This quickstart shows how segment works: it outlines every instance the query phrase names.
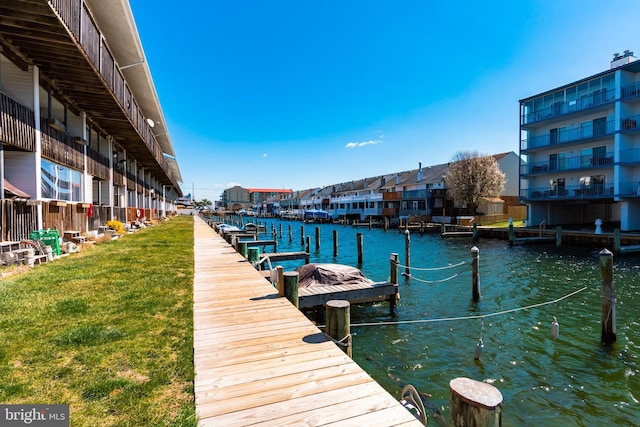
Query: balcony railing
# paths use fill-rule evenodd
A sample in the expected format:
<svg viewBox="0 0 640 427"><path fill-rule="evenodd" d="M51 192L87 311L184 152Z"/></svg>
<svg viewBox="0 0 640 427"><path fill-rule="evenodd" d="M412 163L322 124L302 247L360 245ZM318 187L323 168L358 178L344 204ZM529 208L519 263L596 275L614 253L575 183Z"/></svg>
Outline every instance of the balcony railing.
<svg viewBox="0 0 640 427"><path fill-rule="evenodd" d="M590 123L579 128L564 130L560 130L556 133L551 133L530 138L521 141L521 148L523 151L537 148L546 147L564 144L612 135L615 133L615 121L611 120L602 125Z"/></svg>
<svg viewBox="0 0 640 427"><path fill-rule="evenodd" d="M592 184L590 185L579 185L553 188L549 187L539 187L521 191L521 197L530 200L546 200L569 199L586 199L609 198L614 197L614 186L609 184Z"/></svg>
<svg viewBox="0 0 640 427"><path fill-rule="evenodd" d="M636 131L636 130L640 129L640 116L636 115L637 116L631 116L621 120L621 124L620 128L622 132Z"/></svg>
<svg viewBox="0 0 640 427"><path fill-rule="evenodd" d="M0 95L0 141L5 144L20 148L27 151L33 152L35 149L35 116L33 111L15 100L2 93Z"/></svg>
<svg viewBox="0 0 640 427"><path fill-rule="evenodd" d="M73 137L63 131L55 129L47 125L47 119L41 117L41 141L42 157L62 165L79 170L84 170L84 147L82 144L75 142Z"/></svg>
<svg viewBox="0 0 640 427"><path fill-rule="evenodd" d="M636 82L626 86L621 87L621 99L625 99L640 96L640 82Z"/></svg>
<svg viewBox="0 0 640 427"><path fill-rule="evenodd" d="M629 149L625 150L621 150L620 153L620 164L628 164L639 163L640 161L640 149Z"/></svg>
<svg viewBox="0 0 640 427"><path fill-rule="evenodd" d="M161 149L146 119L140 111L119 67L108 48L102 41L101 34L85 3L81 0L51 0L52 6L72 33L85 52L88 57L107 84L115 98L131 120L140 136L154 158L176 187L177 183L174 177Z"/></svg>
<svg viewBox="0 0 640 427"><path fill-rule="evenodd" d="M615 91L611 90L603 89L584 96L579 99L562 102L558 102L535 111L522 115L521 124L525 125L541 121L550 119L564 115L593 108L613 101L615 97Z"/></svg>
<svg viewBox="0 0 640 427"><path fill-rule="evenodd" d="M539 162L534 162L521 166L521 174L525 175L532 174L540 174L568 170L590 169L606 167L612 167L614 162L613 152L607 152L606 154L594 156L577 156Z"/></svg>

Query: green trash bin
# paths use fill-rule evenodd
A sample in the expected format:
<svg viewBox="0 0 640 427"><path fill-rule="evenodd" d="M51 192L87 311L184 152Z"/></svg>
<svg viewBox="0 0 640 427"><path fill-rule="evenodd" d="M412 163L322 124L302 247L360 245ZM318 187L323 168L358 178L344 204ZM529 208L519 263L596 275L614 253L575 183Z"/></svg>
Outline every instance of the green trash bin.
<svg viewBox="0 0 640 427"><path fill-rule="evenodd" d="M61 254L61 250L58 231L57 229L49 230L34 230L30 235L30 240L40 240L46 245L52 247L52 252L58 256L62 255Z"/></svg>

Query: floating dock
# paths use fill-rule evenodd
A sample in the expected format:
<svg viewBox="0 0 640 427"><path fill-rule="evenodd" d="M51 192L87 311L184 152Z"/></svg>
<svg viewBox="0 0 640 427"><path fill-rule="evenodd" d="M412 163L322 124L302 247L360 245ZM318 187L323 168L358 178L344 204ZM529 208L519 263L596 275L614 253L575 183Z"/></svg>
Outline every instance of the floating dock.
<svg viewBox="0 0 640 427"><path fill-rule="evenodd" d="M385 426L423 426L419 421L330 340L285 298L278 298L276 291L257 270L220 237L200 218L194 216L194 330L195 404L200 426L284 426L288 425Z"/></svg>

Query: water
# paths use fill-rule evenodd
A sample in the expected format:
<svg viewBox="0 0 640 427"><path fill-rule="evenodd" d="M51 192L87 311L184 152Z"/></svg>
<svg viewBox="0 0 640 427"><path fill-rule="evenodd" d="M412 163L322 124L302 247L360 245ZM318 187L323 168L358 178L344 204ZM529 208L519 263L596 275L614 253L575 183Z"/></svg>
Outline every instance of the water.
<svg viewBox="0 0 640 427"><path fill-rule="evenodd" d="M558 251L547 245L509 247L505 240L481 240L476 245L480 250L480 280L482 297L479 303L472 302L470 262L472 244L469 239L442 239L437 235L412 233L411 240L412 279L400 278L400 299L395 316L390 314L387 303L351 308L354 360L396 398L405 384L410 383L427 396L430 415L439 413L440 421L449 420L449 380L462 376L494 384L503 395L503 426L569 426L640 425L640 275L640 256L614 257L614 273L617 295L617 342L610 346L601 346L600 275L597 253L591 250L571 248ZM320 251L315 250L315 224L305 224L305 234L311 235L311 262L334 262L357 266L356 233L363 233L364 259L360 268L373 281L386 281L389 277L389 254L399 253L400 264L405 264L405 238L395 230L385 231L321 224ZM300 241L300 222L266 220L267 227L284 225L282 236L278 235L278 251L304 251ZM357 326L363 323L394 322L440 319L484 315L484 320L477 319L371 326ZM587 286L585 290L554 304L494 316L490 314L552 301ZM555 315L560 325L558 340L551 339L550 326ZM481 360L474 360L475 346L481 336L484 344ZM334 259L332 231L338 229L339 253ZM463 265L442 270L417 270L458 264L464 261ZM299 266L300 262L282 263L286 271ZM288 225L292 226L293 238L289 243ZM432 419L430 425L439 424Z"/></svg>

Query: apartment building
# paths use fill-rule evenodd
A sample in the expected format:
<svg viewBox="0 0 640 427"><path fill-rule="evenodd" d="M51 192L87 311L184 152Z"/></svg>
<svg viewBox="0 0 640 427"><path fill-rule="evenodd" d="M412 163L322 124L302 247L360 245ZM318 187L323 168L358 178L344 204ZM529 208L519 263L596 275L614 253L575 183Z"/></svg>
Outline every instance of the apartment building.
<svg viewBox="0 0 640 427"><path fill-rule="evenodd" d="M182 195L179 185L181 177L173 148L128 1L76 0L3 0L0 9L0 193L3 199L1 215L3 224L1 240L18 240L28 237L31 230L45 228L85 232L94 230L114 218L124 222L140 218L152 219L175 211L175 200Z"/></svg>
<svg viewBox="0 0 640 427"><path fill-rule="evenodd" d="M608 70L542 93L520 100L520 155L527 160L520 168L520 200L527 205L530 224L535 225L544 221L548 225L575 224L593 224L597 218L605 222L618 223L623 231L640 230L640 63L628 50L621 54L615 54Z"/></svg>

